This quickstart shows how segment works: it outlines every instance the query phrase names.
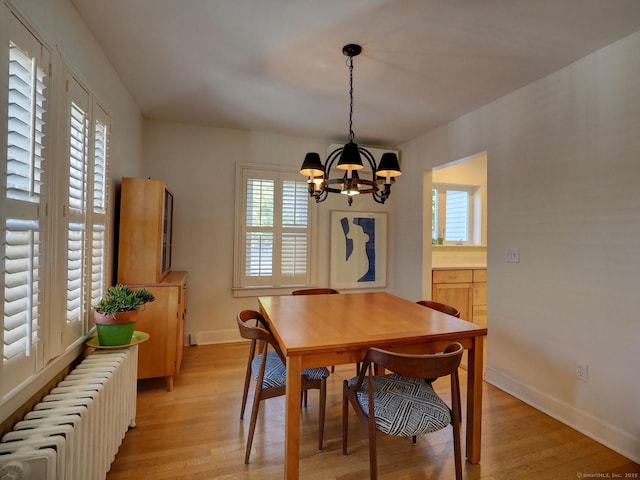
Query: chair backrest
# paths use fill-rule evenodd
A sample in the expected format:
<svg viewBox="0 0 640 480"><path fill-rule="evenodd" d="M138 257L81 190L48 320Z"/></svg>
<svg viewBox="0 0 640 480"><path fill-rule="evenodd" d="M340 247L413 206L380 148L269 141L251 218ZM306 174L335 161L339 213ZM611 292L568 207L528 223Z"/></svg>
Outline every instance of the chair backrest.
<svg viewBox="0 0 640 480"><path fill-rule="evenodd" d="M293 295L308 295L329 294L336 294L340 293L337 290L329 288L310 288L308 289L304 289L296 290L291 293Z"/></svg>
<svg viewBox="0 0 640 480"><path fill-rule="evenodd" d="M438 302L427 300L422 300L415 302L418 304L453 316L459 318L460 316L460 311L456 308L452 306Z"/></svg>
<svg viewBox="0 0 640 480"><path fill-rule="evenodd" d="M282 362L286 364L286 359L277 342L273 336L267 323L261 313L253 310L243 310L237 314L237 323L240 335L244 338L251 339L253 344L257 341L261 341L265 342L265 346L264 353L266 353L266 348L269 344L279 356ZM254 319L255 324L249 324ZM254 351L254 345L251 350Z"/></svg>
<svg viewBox="0 0 640 480"><path fill-rule="evenodd" d="M457 342L452 342L442 353L426 354L404 354L391 352L376 348L370 348L367 352L364 359L365 365L370 362L385 368L402 376L414 378L425 378L434 379L438 377L456 374L461 361L462 355L464 350L461 344Z"/></svg>

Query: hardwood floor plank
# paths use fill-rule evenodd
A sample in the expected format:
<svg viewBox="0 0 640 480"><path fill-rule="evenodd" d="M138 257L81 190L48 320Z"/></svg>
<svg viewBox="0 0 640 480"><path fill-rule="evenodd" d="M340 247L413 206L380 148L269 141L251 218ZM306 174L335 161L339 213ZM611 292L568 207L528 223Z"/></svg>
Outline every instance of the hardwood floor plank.
<svg viewBox="0 0 640 480"><path fill-rule="evenodd" d="M254 384L252 384L244 422L239 416L248 344L188 347L185 351L181 374L175 378L174 391L167 392L162 378L139 381L136 427L127 433L106 480L152 479L157 480L274 479L283 478L285 397L270 399L262 403L257 423L250 465L244 465L244 453ZM482 460L479 465L463 464L466 480L575 480L580 473L640 474L639 465L488 384L484 384ZM353 365L339 366L328 380L324 451L317 452L317 392L310 392L307 408L303 408L301 419L300 476L306 480L348 480L369 478L367 436L354 415L350 413L348 456L342 456L342 380L354 376ZM451 429L418 438L417 445L412 446L409 440L378 435L378 464L380 479L406 480L429 479L448 480L454 477ZM466 373L461 370L461 384L466 385ZM467 391L462 388L464 403ZM435 382L436 391L442 388Z"/></svg>

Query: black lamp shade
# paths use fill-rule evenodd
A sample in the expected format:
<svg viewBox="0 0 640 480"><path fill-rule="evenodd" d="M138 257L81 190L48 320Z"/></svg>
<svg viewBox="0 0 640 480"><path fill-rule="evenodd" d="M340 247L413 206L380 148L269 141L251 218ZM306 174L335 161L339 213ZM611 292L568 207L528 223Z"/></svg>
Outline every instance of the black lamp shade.
<svg viewBox="0 0 640 480"><path fill-rule="evenodd" d="M320 176L324 175L324 168L321 162L319 154L314 152L310 152L306 154L306 155L300 170L301 174L306 176L313 177Z"/></svg>
<svg viewBox="0 0 640 480"><path fill-rule="evenodd" d="M376 172L377 176L392 177L400 176L402 172L401 172L397 156L395 153L389 152L385 152L380 160L380 164Z"/></svg>
<svg viewBox="0 0 640 480"><path fill-rule="evenodd" d="M355 170L359 170L363 168L363 164L361 158L358 148L358 145L352 142L350 142L344 145L340 158L336 168L343 170L347 170L350 169Z"/></svg>

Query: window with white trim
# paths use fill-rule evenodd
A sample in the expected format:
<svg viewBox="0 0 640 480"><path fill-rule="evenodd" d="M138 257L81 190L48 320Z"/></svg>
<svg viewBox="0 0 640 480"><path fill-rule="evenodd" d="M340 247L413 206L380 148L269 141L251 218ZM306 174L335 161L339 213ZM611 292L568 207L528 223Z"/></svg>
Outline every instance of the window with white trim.
<svg viewBox="0 0 640 480"><path fill-rule="evenodd" d="M105 288L106 266L106 243L107 209L109 116L77 80L70 74L66 81L67 90L68 140L68 179L66 187L66 207L64 213L66 229L66 325L63 344L68 345L84 333L91 323L91 306L98 302Z"/></svg>
<svg viewBox="0 0 640 480"><path fill-rule="evenodd" d="M310 274L310 218L308 188L306 181L302 180L298 172L274 166L239 166L237 187L240 206L237 216L236 227L236 262L234 288L263 287L285 287L309 284Z"/></svg>
<svg viewBox="0 0 640 480"><path fill-rule="evenodd" d="M43 364L41 337L40 331L44 308L42 294L44 277L43 244L48 240L46 228L46 198L49 186L43 179L46 166L49 162L48 139L48 125L49 51L12 15L8 16L9 49L2 52L2 59L8 67L8 76L2 82L7 108L7 129L4 133L6 153L5 176L2 187L3 207L0 211L2 226L0 237L3 323L2 364L3 379L0 394L4 394L21 380L36 372ZM5 374L9 368L12 372L10 380Z"/></svg>
<svg viewBox="0 0 640 480"><path fill-rule="evenodd" d="M475 223L474 214L474 196L479 187L442 184L434 184L432 192L432 238L434 244L472 244L474 236L473 232Z"/></svg>
<svg viewBox="0 0 640 480"><path fill-rule="evenodd" d="M102 295L110 266L107 255L108 200L109 116L92 95L73 75L58 56L51 58L51 50L26 23L13 14L8 5L2 4L0 37L5 48L0 50L0 111L7 112L7 121L0 122L0 148L7 153L0 179L0 282L3 341L0 345L2 360L0 367L0 400L17 386L41 370L49 361L62 353L71 345L80 343L91 326L91 307ZM65 90L54 85L67 85Z"/></svg>

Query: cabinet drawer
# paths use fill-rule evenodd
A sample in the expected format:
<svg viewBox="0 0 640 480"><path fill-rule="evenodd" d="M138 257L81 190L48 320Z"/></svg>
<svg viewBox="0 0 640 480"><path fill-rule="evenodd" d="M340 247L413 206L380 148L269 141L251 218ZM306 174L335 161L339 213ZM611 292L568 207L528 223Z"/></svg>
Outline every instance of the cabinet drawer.
<svg viewBox="0 0 640 480"><path fill-rule="evenodd" d="M476 269L474 270L473 271L473 282L486 282L487 280L487 270L485 269Z"/></svg>
<svg viewBox="0 0 640 480"><path fill-rule="evenodd" d="M432 273L432 280L434 284L445 283L471 283L473 280L473 270L434 270Z"/></svg>

